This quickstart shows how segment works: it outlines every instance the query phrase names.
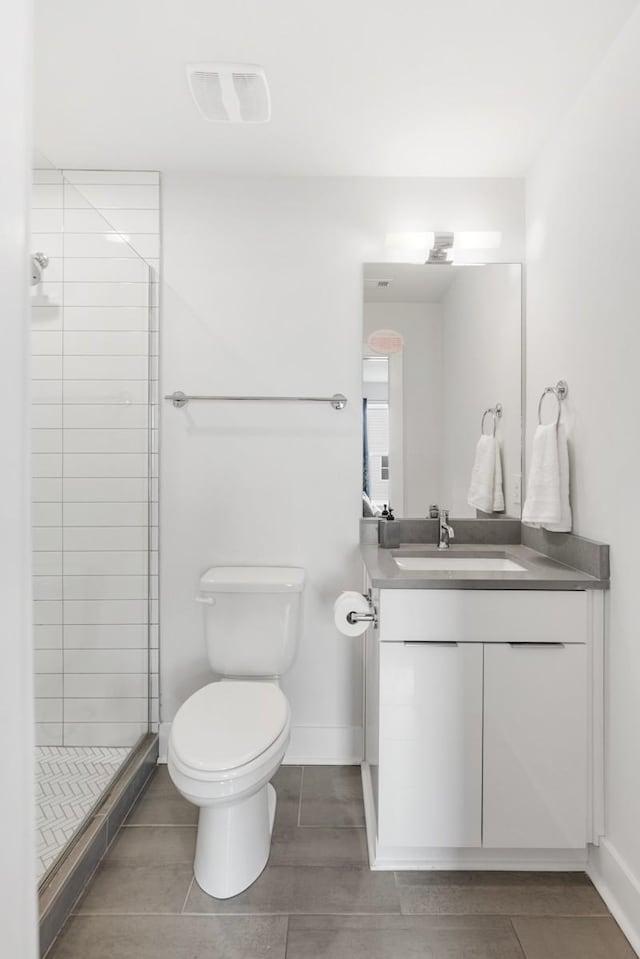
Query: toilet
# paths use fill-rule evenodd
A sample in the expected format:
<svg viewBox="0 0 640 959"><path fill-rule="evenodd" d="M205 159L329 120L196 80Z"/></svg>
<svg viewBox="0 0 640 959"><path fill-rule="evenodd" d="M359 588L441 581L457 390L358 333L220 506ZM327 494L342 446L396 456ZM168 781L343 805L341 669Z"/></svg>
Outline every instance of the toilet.
<svg viewBox="0 0 640 959"><path fill-rule="evenodd" d="M205 638L209 664L219 679L198 690L180 707L172 723L168 747L168 772L178 791L199 809L194 875L199 886L210 895L224 900L238 894L254 882L266 865L269 856L277 796L270 782L282 762L290 737L290 707L277 681L293 664L301 628L304 569L292 567L212 567L202 575L196 601L203 605Z"/></svg>

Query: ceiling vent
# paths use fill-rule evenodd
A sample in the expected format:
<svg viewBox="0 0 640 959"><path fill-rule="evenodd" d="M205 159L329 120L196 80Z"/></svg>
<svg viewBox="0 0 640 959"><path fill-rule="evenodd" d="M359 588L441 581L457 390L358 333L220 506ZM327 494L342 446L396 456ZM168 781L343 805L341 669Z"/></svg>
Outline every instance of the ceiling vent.
<svg viewBox="0 0 640 959"><path fill-rule="evenodd" d="M209 121L227 123L264 123L269 121L271 116L271 107L269 91L264 69L255 64L221 63L200 63L187 65L186 70L191 93L202 115Z"/></svg>
<svg viewBox="0 0 640 959"><path fill-rule="evenodd" d="M392 282L392 279L370 278L365 278L364 282L365 286L383 289L389 288Z"/></svg>

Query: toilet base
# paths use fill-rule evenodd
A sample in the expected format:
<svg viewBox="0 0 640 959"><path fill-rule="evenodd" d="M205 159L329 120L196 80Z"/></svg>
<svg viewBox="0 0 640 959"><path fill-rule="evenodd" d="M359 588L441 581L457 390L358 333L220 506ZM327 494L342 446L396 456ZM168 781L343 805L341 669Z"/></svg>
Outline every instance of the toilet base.
<svg viewBox="0 0 640 959"><path fill-rule="evenodd" d="M226 899L237 895L251 885L258 877L266 866L268 860L277 799L273 786L268 783L258 791L244 800L226 805L217 804L200 807L194 868L196 882L204 892L215 898Z"/></svg>

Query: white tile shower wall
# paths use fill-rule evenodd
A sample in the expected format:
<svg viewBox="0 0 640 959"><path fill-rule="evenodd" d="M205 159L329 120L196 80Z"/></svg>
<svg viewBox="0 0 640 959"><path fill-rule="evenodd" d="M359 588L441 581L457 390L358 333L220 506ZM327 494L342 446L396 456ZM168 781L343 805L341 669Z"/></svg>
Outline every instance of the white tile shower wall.
<svg viewBox="0 0 640 959"><path fill-rule="evenodd" d="M32 292L32 400L34 601L37 735L39 745L129 746L147 729L148 624L150 615L153 651L151 715L158 724L157 482L153 482L151 529L149 533L149 463L157 458L157 435L149 433L149 394L151 398L153 425L157 427L157 360L158 349L159 209L159 175L146 171L34 171L31 250L42 250L51 258L43 284Z"/></svg>

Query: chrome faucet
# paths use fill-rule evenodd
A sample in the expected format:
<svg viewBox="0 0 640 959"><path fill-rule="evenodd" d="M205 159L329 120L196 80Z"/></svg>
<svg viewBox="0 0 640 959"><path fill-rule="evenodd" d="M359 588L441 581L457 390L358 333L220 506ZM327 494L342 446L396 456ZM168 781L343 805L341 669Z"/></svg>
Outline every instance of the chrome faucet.
<svg viewBox="0 0 640 959"><path fill-rule="evenodd" d="M448 549L450 545L450 540L454 538L454 529L449 524L449 510L441 508L440 507L438 516L439 528L439 536L438 549Z"/></svg>

